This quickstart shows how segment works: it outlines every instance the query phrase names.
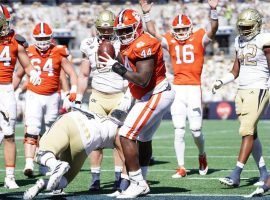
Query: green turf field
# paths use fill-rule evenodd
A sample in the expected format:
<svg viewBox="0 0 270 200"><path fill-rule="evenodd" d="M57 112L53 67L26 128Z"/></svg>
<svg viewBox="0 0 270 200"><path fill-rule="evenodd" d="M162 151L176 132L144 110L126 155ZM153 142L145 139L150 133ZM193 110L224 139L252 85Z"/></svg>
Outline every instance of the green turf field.
<svg viewBox="0 0 270 200"><path fill-rule="evenodd" d="M180 179L172 179L171 176L174 173L177 166L173 143L174 137L172 121L163 121L153 141L153 154L156 160L156 164L150 167L148 178L151 188L151 195L143 198L166 199L178 199L180 195L182 199L188 199L192 198L203 199L237 199L244 195L251 193L256 188L252 185L257 179L258 173L253 158L251 157L242 174L241 184L239 188L229 189L218 182L218 178L227 176L234 167L236 162L240 144L240 137L238 134L238 121L204 121L204 126L203 131L205 135L206 143L206 150L208 158L209 170L208 175L204 176L198 175L198 153L189 130L186 135L186 168L190 170L187 177ZM89 165L87 161L80 173L64 192L68 193L64 196L53 197L56 199L110 199L102 194L110 193L114 179L114 172L112 155L112 151L106 149L102 170L101 180L102 184L102 191L98 194L96 193L92 194L87 192L89 185L90 177ZM4 170L2 146L0 153L2 161L0 167L1 171L0 182L0 199L21 199L22 192L36 181L38 175L33 179L26 179L22 173L24 165L24 157L22 141L23 131L22 125L18 125L17 134L17 150L18 152L16 172L17 183L22 187L10 193L3 188ZM270 121L262 121L259 125L259 135L263 145L264 152L266 163L270 165ZM44 194L38 197L44 199L52 199L52 197Z"/></svg>

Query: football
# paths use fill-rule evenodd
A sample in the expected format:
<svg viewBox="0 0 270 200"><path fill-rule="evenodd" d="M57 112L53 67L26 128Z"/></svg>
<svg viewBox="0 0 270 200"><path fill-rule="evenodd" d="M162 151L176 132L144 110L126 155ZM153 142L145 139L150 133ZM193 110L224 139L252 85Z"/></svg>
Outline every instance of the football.
<svg viewBox="0 0 270 200"><path fill-rule="evenodd" d="M110 57L114 59L116 55L115 56L115 51L114 47L109 40L103 40L100 44L98 50L98 56L102 56L107 58L106 53L105 55L105 51L109 56L110 54ZM99 61L103 62L106 60L99 58L98 59Z"/></svg>

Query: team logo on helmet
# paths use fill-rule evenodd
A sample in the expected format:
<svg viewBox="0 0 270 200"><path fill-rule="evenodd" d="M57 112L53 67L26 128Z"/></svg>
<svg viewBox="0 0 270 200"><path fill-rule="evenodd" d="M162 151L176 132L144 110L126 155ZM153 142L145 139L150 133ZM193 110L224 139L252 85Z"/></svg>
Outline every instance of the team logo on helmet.
<svg viewBox="0 0 270 200"><path fill-rule="evenodd" d="M237 28L240 36L246 40L250 40L258 34L259 34L261 30L262 20L262 16L257 10L252 8L248 8L243 11L238 15L237 24Z"/></svg>
<svg viewBox="0 0 270 200"><path fill-rule="evenodd" d="M139 13L134 10L130 9L125 9L121 11L116 18L114 24L114 29L116 33L116 35L119 39L120 41L123 45L127 45L131 43L143 33L143 29L141 15L140 17Z"/></svg>

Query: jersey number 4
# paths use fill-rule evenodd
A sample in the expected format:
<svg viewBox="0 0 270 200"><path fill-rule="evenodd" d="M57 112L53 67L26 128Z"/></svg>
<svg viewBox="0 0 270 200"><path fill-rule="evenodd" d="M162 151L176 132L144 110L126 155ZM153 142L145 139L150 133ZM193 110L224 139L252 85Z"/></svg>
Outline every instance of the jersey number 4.
<svg viewBox="0 0 270 200"><path fill-rule="evenodd" d="M45 63L43 67L40 66L41 62L42 61L38 58L33 58L35 59L31 59L31 62L35 69L38 71L39 75L40 75L42 71L48 72L48 76L54 76L54 72L53 74L54 70L53 67L52 58L49 58Z"/></svg>
<svg viewBox="0 0 270 200"><path fill-rule="evenodd" d="M10 49L10 48L9 46L5 46L0 54L0 61L3 62L4 66L8 67L9 66L11 65Z"/></svg>
<svg viewBox="0 0 270 200"><path fill-rule="evenodd" d="M176 64L189 63L193 63L195 59L193 58L195 57L194 54L194 46L190 44L189 44L182 46L182 53L180 50L180 46L178 45L175 46L176 56Z"/></svg>

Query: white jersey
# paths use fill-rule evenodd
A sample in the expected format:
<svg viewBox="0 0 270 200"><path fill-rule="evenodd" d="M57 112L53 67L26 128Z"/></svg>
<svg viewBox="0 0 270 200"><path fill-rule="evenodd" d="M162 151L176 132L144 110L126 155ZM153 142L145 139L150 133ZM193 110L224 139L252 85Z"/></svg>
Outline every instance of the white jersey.
<svg viewBox="0 0 270 200"><path fill-rule="evenodd" d="M97 37L93 37L91 38L87 38L82 41L81 44L80 48L81 52L85 54L88 58L90 62L91 68L91 73L93 77L92 80L92 88L93 88L98 91L111 94L114 93L123 92L126 85L125 81L124 81L123 77L122 77L114 72L99 72L98 67L99 69L97 62L98 57L97 53L99 44L98 38ZM115 51L115 52L117 56L120 50L120 42L116 39L113 44Z"/></svg>
<svg viewBox="0 0 270 200"><path fill-rule="evenodd" d="M84 114L82 115L80 111L77 111L69 113L72 117L74 120L76 124L79 129L79 131L82 141L85 150L87 154L90 154L93 150L107 148L114 148L114 144L116 132L118 127L119 126L110 119L110 118L93 113L89 112L88 113L95 117L94 118L86 117L88 116Z"/></svg>
<svg viewBox="0 0 270 200"><path fill-rule="evenodd" d="M241 40L239 36L235 38L235 48L237 53L237 57L240 63L239 82L239 89L249 89L254 88L267 89L268 87L269 71L266 57L263 51L263 47L270 44L270 33L260 33L249 41L245 41Z"/></svg>

